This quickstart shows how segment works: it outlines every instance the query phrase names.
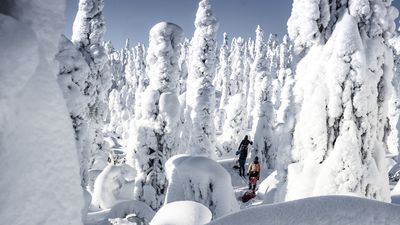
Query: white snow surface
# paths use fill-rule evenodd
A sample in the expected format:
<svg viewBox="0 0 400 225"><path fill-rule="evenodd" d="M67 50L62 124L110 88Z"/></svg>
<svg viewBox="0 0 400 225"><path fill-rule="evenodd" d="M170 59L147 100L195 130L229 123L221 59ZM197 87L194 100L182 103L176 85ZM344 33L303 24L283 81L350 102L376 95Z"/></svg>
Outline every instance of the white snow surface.
<svg viewBox="0 0 400 225"><path fill-rule="evenodd" d="M376 225L380 224L391 225L395 225L399 224L400 218L399 210L400 206L367 199L348 196L325 196L309 198L271 205L264 205L250 208L215 220L207 225L241 225L245 224L258 225L276 225L281 224L304 225L316 224L321 225Z"/></svg>
<svg viewBox="0 0 400 225"><path fill-rule="evenodd" d="M261 182L256 193L259 198L263 199L263 203L270 204L270 203L274 203L276 198L275 196L277 192L277 186L279 182L276 178L277 172L278 171L274 171L265 179Z"/></svg>
<svg viewBox="0 0 400 225"><path fill-rule="evenodd" d="M94 186L92 205L93 205L102 209L107 209L113 207L115 204L124 200L133 200L134 180L136 176L136 172L133 168L126 164L118 165L109 164L97 177Z"/></svg>
<svg viewBox="0 0 400 225"><path fill-rule="evenodd" d="M208 207L211 211L214 218L216 218L238 211L239 207L235 198L234 191L231 184L231 178L228 172L223 167L213 160L206 157L200 156L177 155L170 158L165 165L167 177L169 183L165 200L165 204L176 201L189 200L201 203Z"/></svg>
<svg viewBox="0 0 400 225"><path fill-rule="evenodd" d="M386 80L391 78L390 66L386 61L390 61L390 55L387 51L388 47L383 44L384 39L364 37L357 23L357 19L345 12L337 24L331 36L325 45L314 45L297 66L297 81L295 89L297 103L302 105L298 114L294 134L293 160L299 162L288 171L288 192L286 200L290 200L319 195L354 193L384 201L389 201L389 187L384 159L383 136L383 127L386 113L385 108L389 86Z"/></svg>
<svg viewBox="0 0 400 225"><path fill-rule="evenodd" d="M33 75L38 64L38 46L37 39L32 37L36 36L31 27L23 23L18 21L12 17L6 15L0 14L0 38L1 47L0 56L0 99L12 96L19 92L25 85L31 76ZM19 66L23 64L25 66Z"/></svg>
<svg viewBox="0 0 400 225"><path fill-rule="evenodd" d="M54 225L77 225L82 224L83 192L80 185L79 167L71 120L61 91L56 79L57 69L57 64L54 60L60 36L63 30L65 1L59 0L38 0L34 1L18 0L6 0L1 3L1 12L7 15L0 15L0 48L5 57L1 54L0 63L1 70L0 81L2 91L12 89L8 95L0 95L0 157L2 161L0 165L1 176L0 183L0 218L2 224L24 225L29 224ZM10 74L22 83L16 84L8 81ZM9 86L3 89L3 84Z"/></svg>
<svg viewBox="0 0 400 225"><path fill-rule="evenodd" d="M212 215L209 209L203 205L199 203L191 201L178 201L170 203L163 206L156 214L150 223L150 225L202 225L207 223L211 221Z"/></svg>

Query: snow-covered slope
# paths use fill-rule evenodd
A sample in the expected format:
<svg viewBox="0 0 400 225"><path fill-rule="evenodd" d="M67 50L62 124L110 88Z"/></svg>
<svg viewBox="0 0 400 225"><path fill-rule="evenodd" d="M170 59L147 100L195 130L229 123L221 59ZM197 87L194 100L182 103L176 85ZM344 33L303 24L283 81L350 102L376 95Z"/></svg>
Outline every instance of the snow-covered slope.
<svg viewBox="0 0 400 225"><path fill-rule="evenodd" d="M322 197L317 197L270 205L265 205L244 210L237 213L226 216L213 221L207 225L241 225L245 224L258 225L281 225L285 224L296 225L308 225L312 224L325 225L377 225L381 224L390 225L398 225L400 220L400 206L366 199L347 196L326 196Z"/></svg>

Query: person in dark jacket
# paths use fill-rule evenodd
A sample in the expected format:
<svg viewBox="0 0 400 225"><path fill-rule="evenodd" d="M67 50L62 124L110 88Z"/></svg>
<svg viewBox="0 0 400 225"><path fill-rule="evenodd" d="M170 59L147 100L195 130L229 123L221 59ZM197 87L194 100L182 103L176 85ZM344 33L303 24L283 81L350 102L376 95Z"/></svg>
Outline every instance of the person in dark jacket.
<svg viewBox="0 0 400 225"><path fill-rule="evenodd" d="M248 153L248 145L251 144L252 146L253 142L248 139L248 135L246 135L243 140L242 140L240 144L237 152L236 153L238 156L239 154L239 172L240 176L245 176L245 165Z"/></svg>

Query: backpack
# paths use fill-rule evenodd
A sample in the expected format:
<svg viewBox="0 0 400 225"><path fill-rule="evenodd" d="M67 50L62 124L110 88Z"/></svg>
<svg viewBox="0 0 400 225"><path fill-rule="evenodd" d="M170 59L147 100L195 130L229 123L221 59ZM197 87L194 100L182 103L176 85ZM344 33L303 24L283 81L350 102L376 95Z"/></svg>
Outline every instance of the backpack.
<svg viewBox="0 0 400 225"><path fill-rule="evenodd" d="M259 173L260 171L260 165L258 164L252 163L250 168L250 172L255 172Z"/></svg>

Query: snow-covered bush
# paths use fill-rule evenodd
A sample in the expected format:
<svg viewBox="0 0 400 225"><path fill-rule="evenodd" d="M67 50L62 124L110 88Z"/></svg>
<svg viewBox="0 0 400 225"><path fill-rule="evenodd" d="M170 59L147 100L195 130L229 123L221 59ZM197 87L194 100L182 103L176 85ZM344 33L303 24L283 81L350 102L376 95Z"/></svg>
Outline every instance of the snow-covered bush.
<svg viewBox="0 0 400 225"><path fill-rule="evenodd" d="M80 184L78 157L72 124L63 94L57 82L58 67L55 57L58 50L58 45L63 28L65 2L60 0L39 0L35 1L15 0L3 0L0 7L0 79L0 124L1 128L0 137L0 176L0 218L2 224L23 225L27 224L58 225L82 224L83 194Z"/></svg>
<svg viewBox="0 0 400 225"><path fill-rule="evenodd" d="M118 165L109 164L97 177L94 184L94 189L92 199L92 205L97 208L104 209L108 209L112 207L119 202L126 200L133 200L134 182L135 182L136 172L133 168L126 164Z"/></svg>
<svg viewBox="0 0 400 225"><path fill-rule="evenodd" d="M231 185L231 179L229 174L223 167L213 160L206 157L198 156L177 155L169 159L165 165L167 174L168 186L165 201L167 203L186 200L195 201L205 205L210 209L215 218L219 217L238 211L239 208Z"/></svg>

